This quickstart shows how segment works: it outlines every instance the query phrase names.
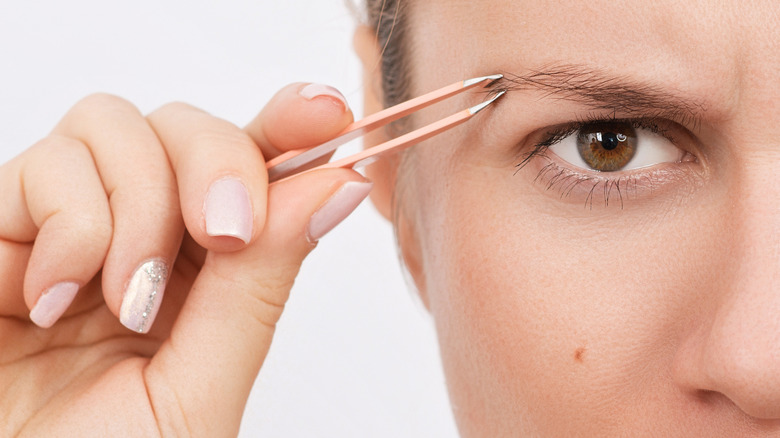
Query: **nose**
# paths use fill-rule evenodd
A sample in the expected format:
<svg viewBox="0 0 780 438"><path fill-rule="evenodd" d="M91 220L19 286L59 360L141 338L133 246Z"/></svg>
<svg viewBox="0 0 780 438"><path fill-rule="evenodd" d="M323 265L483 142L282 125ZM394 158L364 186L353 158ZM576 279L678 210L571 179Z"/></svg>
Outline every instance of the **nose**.
<svg viewBox="0 0 780 438"><path fill-rule="evenodd" d="M687 346L682 348L683 364L678 360L677 366L678 376L693 389L721 393L746 414L757 419L780 419L780 189L772 184L775 172L764 163L748 163L753 172L737 194L731 197L728 222L732 235L724 237L728 254L720 265L721 271L710 273L712 288L707 295L712 307L706 311L708 315L687 341Z"/></svg>

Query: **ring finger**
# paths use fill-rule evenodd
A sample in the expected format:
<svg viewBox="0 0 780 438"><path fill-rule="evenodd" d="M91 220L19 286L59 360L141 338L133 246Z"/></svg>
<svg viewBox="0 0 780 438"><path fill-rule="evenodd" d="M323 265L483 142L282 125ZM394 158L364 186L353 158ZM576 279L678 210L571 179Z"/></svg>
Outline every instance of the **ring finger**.
<svg viewBox="0 0 780 438"><path fill-rule="evenodd" d="M149 330L161 303L169 271L175 259L184 230L174 176L163 148L155 133L137 109L125 100L114 96L99 94L88 97L77 104L54 129L53 133L77 139L86 144L92 153L108 197L114 223L114 232L104 266L102 283L104 298L109 309L118 316L123 325L134 331L145 332Z"/></svg>

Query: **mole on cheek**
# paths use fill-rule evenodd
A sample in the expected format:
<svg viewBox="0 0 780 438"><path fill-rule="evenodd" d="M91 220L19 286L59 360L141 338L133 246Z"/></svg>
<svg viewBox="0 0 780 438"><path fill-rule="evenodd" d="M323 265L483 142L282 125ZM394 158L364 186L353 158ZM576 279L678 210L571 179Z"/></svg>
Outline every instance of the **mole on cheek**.
<svg viewBox="0 0 780 438"><path fill-rule="evenodd" d="M582 364L585 351L585 347L580 347L575 350L574 355L574 360Z"/></svg>

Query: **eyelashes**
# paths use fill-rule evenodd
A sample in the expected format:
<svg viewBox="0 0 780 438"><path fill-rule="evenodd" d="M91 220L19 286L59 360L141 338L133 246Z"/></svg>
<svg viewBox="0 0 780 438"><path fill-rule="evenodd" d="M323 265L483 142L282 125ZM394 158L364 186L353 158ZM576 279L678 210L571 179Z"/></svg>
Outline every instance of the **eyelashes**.
<svg viewBox="0 0 780 438"><path fill-rule="evenodd" d="M626 199L640 196L644 189L653 193L654 188L668 182L680 167L673 164L696 161L695 157L677 145L675 138L688 131L683 127L666 119L640 118L629 119L589 117L578 121L552 127L539 134L531 134L532 147L518 158L515 174L526 167L529 163L545 160L537 166L538 172L533 182L541 185L546 191L557 191L560 199L572 198L576 195L581 196L585 207L590 208L602 198L604 206L608 207L611 202L623 208ZM672 164L667 167L660 164Z"/></svg>

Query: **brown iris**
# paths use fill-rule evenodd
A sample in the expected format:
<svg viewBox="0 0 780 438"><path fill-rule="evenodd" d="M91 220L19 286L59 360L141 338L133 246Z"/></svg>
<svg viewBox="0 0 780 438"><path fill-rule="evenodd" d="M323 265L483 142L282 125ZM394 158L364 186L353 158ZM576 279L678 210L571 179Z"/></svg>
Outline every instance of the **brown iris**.
<svg viewBox="0 0 780 438"><path fill-rule="evenodd" d="M595 170L607 172L618 171L628 164L635 154L637 141L635 129L626 123L614 122L588 124L581 128L577 140L577 145L579 153L588 166Z"/></svg>

